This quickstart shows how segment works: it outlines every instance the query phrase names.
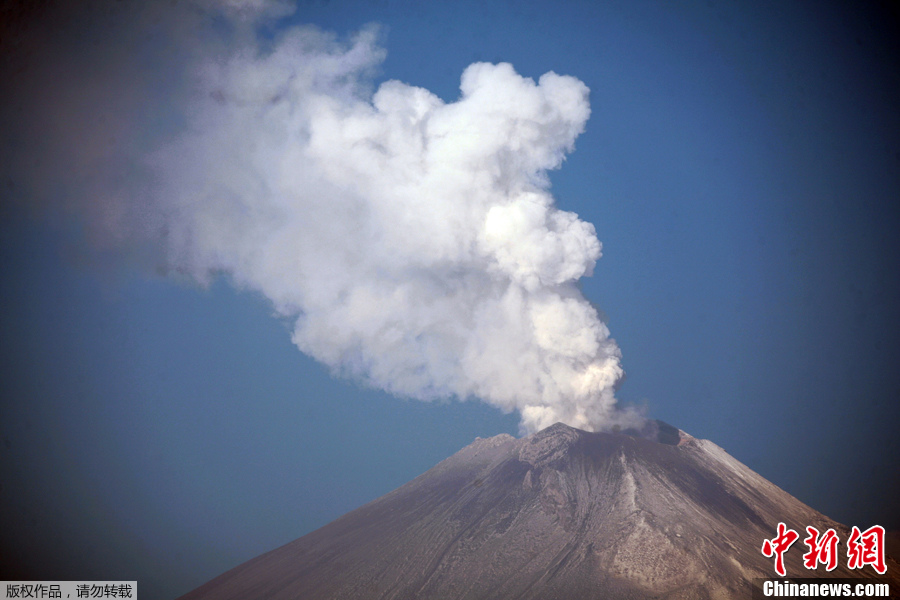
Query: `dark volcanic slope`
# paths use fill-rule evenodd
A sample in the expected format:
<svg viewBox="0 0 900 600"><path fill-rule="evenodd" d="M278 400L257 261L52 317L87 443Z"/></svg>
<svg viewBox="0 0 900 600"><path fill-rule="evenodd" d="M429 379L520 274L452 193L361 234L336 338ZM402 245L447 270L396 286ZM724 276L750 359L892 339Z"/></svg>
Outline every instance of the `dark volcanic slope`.
<svg viewBox="0 0 900 600"><path fill-rule="evenodd" d="M403 487L295 541L241 565L188 594L182 599L393 599L708 598L750 598L749 579L774 576L772 560L761 556L762 541L775 535L777 523L783 521L802 535L787 554L788 577L815 575L801 566L807 524L823 531L833 526L841 538L839 567L828 576L855 577L874 575L871 567L850 573L846 568L845 544L848 530L793 498L706 440L699 440L663 425L658 442L621 434L588 433L558 424L521 440L505 435L478 440ZM889 575L897 575L897 563L889 562ZM824 567L814 574L825 577Z"/></svg>

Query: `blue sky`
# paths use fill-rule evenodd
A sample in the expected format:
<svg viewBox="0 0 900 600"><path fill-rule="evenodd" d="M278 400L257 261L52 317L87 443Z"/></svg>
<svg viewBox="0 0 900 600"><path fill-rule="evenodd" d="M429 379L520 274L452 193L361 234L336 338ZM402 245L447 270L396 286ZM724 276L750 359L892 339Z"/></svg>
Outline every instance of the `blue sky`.
<svg viewBox="0 0 900 600"><path fill-rule="evenodd" d="M898 213L900 174L897 13L876 3L863 10L835 4L569 2L557 3L306 3L261 34L271 36L301 22L347 37L371 22L382 25L379 43L387 52L374 83L394 79L427 89L449 103L459 98L460 75L471 62L507 62L534 80L549 71L576 77L590 88L591 116L562 167L549 174L557 206L594 225L604 251L591 276L578 282L584 296L604 313L628 374L616 397L723 449L806 503L847 525L900 527L895 507L900 477L898 436ZM332 375L291 343L291 323L274 317L270 301L219 276L206 287L154 270L155 254L92 244L87 217L48 196L68 194L80 184L57 172L48 186L29 184L28 154L46 151L23 130L22 144L3 143L5 185L0 250L2 320L0 432L0 556L17 578L138 580L143 597L172 598L249 558L294 539L415 477L477 437L517 432L519 418L477 401L424 402L396 397ZM113 32L92 42L93 20L120 18L100 11L58 25L47 13L20 24L24 34L61 27L76 56L122 45ZM37 60L54 60L54 53L25 55L3 48L24 66L13 85L25 101L2 107L5 125L53 103L53 90L29 83ZM123 61L147 69L143 82L162 81L173 63L154 39ZM142 135L164 136L181 122L163 109Z"/></svg>

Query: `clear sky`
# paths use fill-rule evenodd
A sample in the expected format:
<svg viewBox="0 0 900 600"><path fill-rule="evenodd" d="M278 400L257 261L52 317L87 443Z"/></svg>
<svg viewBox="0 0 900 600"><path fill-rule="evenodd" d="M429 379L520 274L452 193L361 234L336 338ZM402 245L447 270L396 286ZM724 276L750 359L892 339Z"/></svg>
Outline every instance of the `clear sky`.
<svg viewBox="0 0 900 600"><path fill-rule="evenodd" d="M713 442L804 502L845 524L899 529L900 277L900 217L900 43L897 11L888 4L746 2L309 2L257 29L240 10L225 17L198 0L177 5L95 2L90 10L22 9L5 25L3 126L0 243L0 572L4 578L138 580L142 598L174 598L247 559L286 543L403 484L478 437L518 432L519 418L476 399L426 402L394 396L332 373L292 344L293 322L275 314L273 301L225 272L197 284L188 269L165 269L154 245L122 243L97 233L89 193L110 191L108 170L128 182L114 189L134 192L143 179L129 160L136 154L195 125L179 54L203 47L203 56L227 55L249 39L264 45L300 24L312 24L346 42L371 23L381 25L372 46L387 52L372 74L372 87L392 79L428 90L448 104L460 98L460 76L472 62L510 63L521 76L537 80L548 71L577 78L590 89L590 117L563 164L548 176L557 207L593 224L604 251L591 276L577 282L585 298L599 309L619 347L627 377L615 393L621 404L643 407L649 415Z"/></svg>

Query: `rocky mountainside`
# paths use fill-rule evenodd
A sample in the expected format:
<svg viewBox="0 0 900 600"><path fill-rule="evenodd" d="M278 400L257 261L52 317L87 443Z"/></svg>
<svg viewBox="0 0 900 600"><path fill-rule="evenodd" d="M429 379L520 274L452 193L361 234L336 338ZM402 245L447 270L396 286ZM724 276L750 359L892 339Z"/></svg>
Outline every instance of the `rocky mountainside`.
<svg viewBox="0 0 900 600"><path fill-rule="evenodd" d="M876 577L872 567L848 571L845 544L851 531L810 508L737 461L712 442L697 439L659 421L650 438L620 433L589 433L558 424L520 440L507 435L479 439L404 486L295 541L234 568L183 597L187 600L290 599L408 599L749 598L752 579L776 577L772 560L760 552L763 540L774 537L780 520L801 535L784 557L788 577ZM840 538L838 568L828 574L821 565L815 573L802 566L808 524L822 532L833 527ZM888 578L897 586L898 565L889 559Z"/></svg>

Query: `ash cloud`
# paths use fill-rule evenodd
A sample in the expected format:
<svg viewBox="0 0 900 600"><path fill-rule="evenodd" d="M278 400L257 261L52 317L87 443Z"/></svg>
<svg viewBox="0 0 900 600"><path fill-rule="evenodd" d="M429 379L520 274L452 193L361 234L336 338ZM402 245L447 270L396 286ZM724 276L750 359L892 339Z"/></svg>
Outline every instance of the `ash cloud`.
<svg viewBox="0 0 900 600"><path fill-rule="evenodd" d="M231 1L221 5L199 2L92 16L98 23L115 18L118 32L69 52L40 35L17 98L29 118L4 117L18 144L5 146L9 175L34 199L78 213L94 241L108 247L153 246L168 268L204 283L223 273L238 286L263 293L293 326L292 341L303 351L343 375L400 396L422 399L478 398L505 411L519 411L523 433L561 422L586 430L639 426L643 419L634 411L617 408L613 390L623 376L619 349L598 314L574 284L590 274L602 251L593 226L555 207L546 172L560 167L590 115L587 86L573 77L547 73L537 81L520 76L510 64L472 64L462 73L459 99L448 103L424 89L395 80L373 85L385 53L377 27L367 27L345 40L310 26L274 27L273 22L291 12L285 3Z"/></svg>

